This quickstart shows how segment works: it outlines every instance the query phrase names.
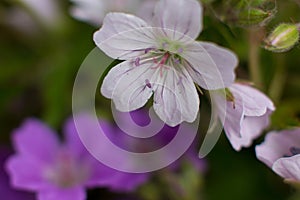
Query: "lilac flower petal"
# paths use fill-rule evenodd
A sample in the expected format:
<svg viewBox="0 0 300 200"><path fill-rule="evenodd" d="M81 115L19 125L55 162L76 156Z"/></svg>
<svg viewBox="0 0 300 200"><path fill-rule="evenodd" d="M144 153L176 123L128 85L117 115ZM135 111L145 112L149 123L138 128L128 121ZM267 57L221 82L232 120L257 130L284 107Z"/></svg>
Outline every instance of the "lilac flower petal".
<svg viewBox="0 0 300 200"><path fill-rule="evenodd" d="M23 189L30 191L33 191L47 188L49 185L45 180L43 176L43 165L40 163L27 157L17 155L19 156L14 156L8 159L7 163L6 164L6 170L7 172L10 176L12 186L16 188Z"/></svg>
<svg viewBox="0 0 300 200"><path fill-rule="evenodd" d="M271 168L274 162L280 158L286 155L290 155L290 148L293 147L299 147L300 141L300 128L292 130L288 130L277 132L276 131L268 133L266 137L265 136L265 141L261 144L256 146L256 154L257 158Z"/></svg>
<svg viewBox="0 0 300 200"><path fill-rule="evenodd" d="M73 120L73 118L71 118L67 120L64 126L64 133L65 145L73 154L78 156L79 157L83 155L81 154L87 153L86 149L82 143L77 132L75 124Z"/></svg>
<svg viewBox="0 0 300 200"><path fill-rule="evenodd" d="M299 182L300 180L300 156L299 154L291 157L283 158L278 159L273 165L272 170L282 177L286 179L284 180L291 181L295 181Z"/></svg>
<svg viewBox="0 0 300 200"><path fill-rule="evenodd" d="M136 174L120 172L116 172L114 177L113 178L114 184L111 184L110 190L115 191L122 192L120 191L127 192L132 192L138 188L136 187L138 187L144 183L149 179L149 174L144 173L142 174Z"/></svg>
<svg viewBox="0 0 300 200"><path fill-rule="evenodd" d="M112 68L105 78L102 85L101 90L102 94L108 98L112 98L115 104L116 108L120 111L126 112L130 111L135 110L143 106L148 100L152 95L153 89L146 86L146 80L150 80L151 82L155 69L152 69L152 63L146 63L139 66L136 66L128 60Z"/></svg>
<svg viewBox="0 0 300 200"><path fill-rule="evenodd" d="M245 117L242 123L241 132L241 137L233 136L235 137L230 138L230 141L233 147L236 151L240 151L242 147L250 147L252 143L252 141L260 136L262 132L269 124L269 116L272 112L269 112L265 114L265 115L257 117Z"/></svg>
<svg viewBox="0 0 300 200"><path fill-rule="evenodd" d="M181 70L183 71L179 72L174 68L172 66L164 75L165 79L160 79L161 83L157 83L157 88L154 95L154 105L153 107L158 116L167 124L172 127L177 125L184 121L191 122L195 121L199 108L200 101L195 87L193 81L183 67Z"/></svg>
<svg viewBox="0 0 300 200"><path fill-rule="evenodd" d="M273 111L275 108L272 101L264 94L258 90L249 86L240 84L233 84L230 88L230 90L234 95L238 93L240 96L241 94L244 104L244 111L246 116L260 116L264 115L267 111L267 109L269 109Z"/></svg>
<svg viewBox="0 0 300 200"><path fill-rule="evenodd" d="M183 57L187 62L185 65L190 75L196 83L205 89L210 90L215 90L223 88L230 86L233 82L234 70L237 64L237 60L235 55L230 51L223 48L207 44L209 43L204 43L204 47L201 42L193 42L188 45L186 49L183 53ZM227 60L222 65L221 61L223 60ZM205 46L208 50L208 51L204 48Z"/></svg>
<svg viewBox="0 0 300 200"><path fill-rule="evenodd" d="M140 6L138 10L137 11L137 16L141 17L143 19L147 22L151 22L151 21L153 18L155 6L157 2L157 0L143 0L143 1Z"/></svg>
<svg viewBox="0 0 300 200"><path fill-rule="evenodd" d="M173 31L172 35L168 34L169 37L175 40L179 39L182 35L186 35L192 38L192 39L196 39L202 29L202 8L198 1L194 0L176 0L176 4L173 0L162 0L157 3L154 13L153 25L165 29L169 29Z"/></svg>
<svg viewBox="0 0 300 200"><path fill-rule="evenodd" d="M227 136L233 146L235 147L236 145L234 141L234 138L240 138L241 136L241 127L243 122L244 116L244 111L243 109L244 105L242 102L242 100L239 101L242 103L238 103L227 101L227 108L226 106L227 113L225 113L225 117L224 129ZM235 100L240 99L242 98L238 95L235 95Z"/></svg>
<svg viewBox="0 0 300 200"><path fill-rule="evenodd" d="M204 48L215 63L222 76L226 87L231 85L234 81L236 77L234 70L238 65L238 60L237 56L233 52L228 49L218 46L215 44L208 42L199 42L202 46Z"/></svg>
<svg viewBox="0 0 300 200"><path fill-rule="evenodd" d="M38 200L85 200L86 198L86 194L84 189L80 187L75 187L71 188L53 188L52 190L42 191L39 193L38 194Z"/></svg>
<svg viewBox="0 0 300 200"><path fill-rule="evenodd" d="M29 159L33 159L38 160L44 162L51 162L54 158L59 147L59 142L55 132L54 132L40 121L33 119L29 119L18 129L14 132L13 136L13 140L14 146L17 152Z"/></svg>
<svg viewBox="0 0 300 200"><path fill-rule="evenodd" d="M6 172L4 168L4 164L7 159L7 158L12 152L9 148L5 147L0 147L0 193L4 198L10 200L33 200L35 199L33 194L31 193L29 193L15 189L10 185L9 180L8 174Z"/></svg>
<svg viewBox="0 0 300 200"><path fill-rule="evenodd" d="M99 48L103 51L109 56L115 59L125 60L136 57L143 54L145 49L153 47L156 43L154 37L150 28L144 28L148 26L146 22L139 18L132 15L121 13L110 13L105 17L103 25L101 29L94 34L94 41Z"/></svg>

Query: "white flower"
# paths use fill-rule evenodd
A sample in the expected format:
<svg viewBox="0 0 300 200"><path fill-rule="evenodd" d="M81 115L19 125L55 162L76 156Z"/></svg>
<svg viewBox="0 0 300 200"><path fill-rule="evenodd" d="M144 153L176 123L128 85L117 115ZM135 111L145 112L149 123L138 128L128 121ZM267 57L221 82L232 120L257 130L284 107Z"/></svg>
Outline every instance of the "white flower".
<svg viewBox="0 0 300 200"><path fill-rule="evenodd" d="M211 43L194 41L202 30L202 8L198 1L194 0L162 0L157 3L154 12L154 16L151 24L146 23L144 20L132 15L121 13L110 13L105 18L102 28L94 34L94 40L98 47L109 56L115 59L126 60L111 69L105 78L101 88L101 91L104 96L112 99L118 110L126 112L138 109L143 106L154 93L154 109L158 116L170 126L175 126L184 121L193 122L196 118L199 108L199 98L195 87L194 82L203 88L210 90L224 88L232 84L235 78L234 69L237 65L238 61L234 53L226 49L217 46Z"/></svg>
<svg viewBox="0 0 300 200"><path fill-rule="evenodd" d="M74 18L87 22L93 25L98 26L102 24L103 19L108 12L117 12L115 11L122 12L134 13L136 14L144 19L150 19L154 5L157 0L71 0L75 5L71 9L71 13Z"/></svg>

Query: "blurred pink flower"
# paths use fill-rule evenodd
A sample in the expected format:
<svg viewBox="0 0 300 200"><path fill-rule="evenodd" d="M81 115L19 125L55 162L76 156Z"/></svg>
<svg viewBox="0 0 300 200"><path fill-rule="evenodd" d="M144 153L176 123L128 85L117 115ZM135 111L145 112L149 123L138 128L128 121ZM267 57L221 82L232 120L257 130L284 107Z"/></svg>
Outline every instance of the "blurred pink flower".
<svg viewBox="0 0 300 200"><path fill-rule="evenodd" d="M202 7L197 0L161 0L156 5L152 22L149 24L143 20L135 16L122 13L110 13L105 18L102 28L94 34L94 40L99 48L112 58L125 61L114 67L109 71L102 84L101 91L104 96L113 100L118 110L125 112L132 111L142 107L154 93L154 109L158 116L166 123L171 126L175 126L184 121L191 122L195 120L198 113L200 102L194 82L206 89L210 90L223 88L232 84L235 78L234 69L239 61L234 53L226 49L217 46L211 43L194 41L202 30Z"/></svg>
<svg viewBox="0 0 300 200"><path fill-rule="evenodd" d="M268 133L265 140L262 144L256 146L256 155L258 159L264 163L269 167L276 173L285 179L288 183L300 183L300 127L292 130L286 130L277 132L275 131Z"/></svg>
<svg viewBox="0 0 300 200"><path fill-rule="evenodd" d="M5 199L12 200L34 200L35 198L35 196L33 194L17 190L11 187L9 183L9 178L4 169L4 164L7 158L12 154L12 150L9 149L9 148L2 146L0 148L0 193L2 197L5 197Z"/></svg>
<svg viewBox="0 0 300 200"><path fill-rule="evenodd" d="M157 0L101 0L69 0L74 4L71 8L71 15L75 18L89 23L96 26L100 26L101 25L106 14L110 12L124 12L129 13L136 14L146 20L150 20L152 17L152 12L155 4Z"/></svg>
<svg viewBox="0 0 300 200"><path fill-rule="evenodd" d="M234 97L226 97L220 92L211 92L213 100L216 106L219 113L225 116L225 122L221 122L224 124L224 130L231 144L235 150L239 151L243 147L249 147L252 143L253 140L260 136L263 131L269 124L269 119L270 115L275 109L272 101L264 94L258 90L247 85L238 83L236 83L228 88L231 94L226 94ZM226 110L221 107L221 98L227 98Z"/></svg>
<svg viewBox="0 0 300 200"><path fill-rule="evenodd" d="M16 188L36 192L39 200L84 200L86 197L85 188L106 187L114 191L132 191L147 180L147 174L132 174L120 172L103 165L89 154L79 139L73 120L69 119L64 128L65 143L60 143L58 137L53 131L40 121L33 119L28 119L21 127L14 132L13 137L13 142L16 154L10 157L6 164L6 169L10 176L12 185Z"/></svg>

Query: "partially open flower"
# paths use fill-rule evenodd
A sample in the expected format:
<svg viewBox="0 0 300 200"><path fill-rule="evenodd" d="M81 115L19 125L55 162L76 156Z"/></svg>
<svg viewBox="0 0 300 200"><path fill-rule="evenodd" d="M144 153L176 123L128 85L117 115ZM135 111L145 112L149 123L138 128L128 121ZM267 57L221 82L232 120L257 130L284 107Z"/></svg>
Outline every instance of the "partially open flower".
<svg viewBox="0 0 300 200"><path fill-rule="evenodd" d="M300 127L292 130L286 130L278 132L274 131L267 134L264 142L256 147L256 155L259 160L263 162L269 167L276 173L285 179L286 182L298 187L300 184Z"/></svg>
<svg viewBox="0 0 300 200"><path fill-rule="evenodd" d="M275 108L271 100L264 94L258 90L247 85L238 83L236 83L231 86L227 89L227 94L220 93L219 91L211 92L212 100L216 106L220 116L225 116L225 121L221 122L224 124L224 130L231 144L235 150L239 151L243 147L249 147L254 139L256 139L269 124L269 119L270 115ZM220 98L226 98L227 102L226 109L222 107L221 108L222 104Z"/></svg>

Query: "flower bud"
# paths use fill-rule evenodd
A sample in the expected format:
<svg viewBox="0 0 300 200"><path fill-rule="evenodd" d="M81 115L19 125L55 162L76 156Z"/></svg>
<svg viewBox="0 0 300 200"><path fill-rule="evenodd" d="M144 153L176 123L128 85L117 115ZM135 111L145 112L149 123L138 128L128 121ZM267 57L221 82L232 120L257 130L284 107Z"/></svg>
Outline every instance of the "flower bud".
<svg viewBox="0 0 300 200"><path fill-rule="evenodd" d="M242 26L250 26L266 24L264 23L269 20L273 15L273 13L269 11L265 11L259 8L248 8L250 9L243 10L239 13L238 18L238 23Z"/></svg>
<svg viewBox="0 0 300 200"><path fill-rule="evenodd" d="M270 51L277 52L285 52L289 50L295 46L298 42L299 38L299 28L297 25L293 24L280 24L280 25L276 27L273 31L264 41L264 48Z"/></svg>

